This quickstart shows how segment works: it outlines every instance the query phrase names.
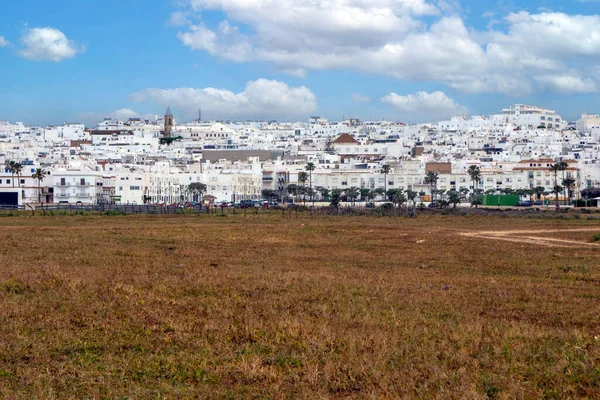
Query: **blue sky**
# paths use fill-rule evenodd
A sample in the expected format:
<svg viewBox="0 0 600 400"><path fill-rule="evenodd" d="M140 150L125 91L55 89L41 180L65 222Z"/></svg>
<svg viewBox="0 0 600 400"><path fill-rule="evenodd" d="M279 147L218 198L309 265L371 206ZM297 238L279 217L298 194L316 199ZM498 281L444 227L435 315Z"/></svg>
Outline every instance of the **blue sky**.
<svg viewBox="0 0 600 400"><path fill-rule="evenodd" d="M144 116L163 113L168 103L180 120L190 120L201 105L206 119L227 118L232 119L263 118L304 120L310 115L322 115L334 119L351 116L363 119L385 118L410 122L442 118L457 114L491 114L514 102L532 103L557 109L563 116L574 120L583 111L600 112L597 93L600 88L600 3L596 1L500 1L496 6L479 1L442 1L410 0L401 8L396 0L323 0L317 10L306 0L281 0L277 5L258 6L251 0L130 0L126 1L24 0L4 4L0 36L0 120L22 121L32 124L57 124L78 119L90 123L105 116Z"/></svg>

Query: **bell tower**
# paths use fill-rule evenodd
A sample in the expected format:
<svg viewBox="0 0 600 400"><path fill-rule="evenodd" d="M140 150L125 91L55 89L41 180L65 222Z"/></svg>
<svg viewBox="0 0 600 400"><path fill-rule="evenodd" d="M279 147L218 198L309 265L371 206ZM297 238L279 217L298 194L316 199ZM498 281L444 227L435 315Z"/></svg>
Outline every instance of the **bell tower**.
<svg viewBox="0 0 600 400"><path fill-rule="evenodd" d="M172 135L173 123L173 116L169 106L164 117L164 131L163 136L169 139Z"/></svg>

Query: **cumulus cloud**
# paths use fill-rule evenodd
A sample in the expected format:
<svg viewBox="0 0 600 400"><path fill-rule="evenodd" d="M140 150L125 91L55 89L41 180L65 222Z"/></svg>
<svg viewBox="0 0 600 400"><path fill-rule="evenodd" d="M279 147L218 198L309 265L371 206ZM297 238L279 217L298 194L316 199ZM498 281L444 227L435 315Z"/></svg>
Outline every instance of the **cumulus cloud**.
<svg viewBox="0 0 600 400"><path fill-rule="evenodd" d="M183 0L187 5L186 12L199 16L206 11L217 11L225 16L216 27L202 22L187 22L177 35L181 42L192 49L206 52L222 59L237 62L270 62L279 70L302 76L309 70L329 70L350 69L413 81L441 82L452 88L466 92L481 92L526 95L541 89L548 90L551 86L536 76L586 76L590 87L598 88L599 73L590 69L600 61L600 15L572 15L558 12L512 13L496 20L494 25L485 31L469 27L456 11L461 7L455 0L309 0L253 1L243 0ZM572 92L582 91L576 84Z"/></svg>
<svg viewBox="0 0 600 400"><path fill-rule="evenodd" d="M11 43L2 36L0 36L0 48L5 47L6 47Z"/></svg>
<svg viewBox="0 0 600 400"><path fill-rule="evenodd" d="M243 92L237 93L225 89L207 88L183 88L165 89L149 88L131 95L130 99L135 102L141 102L148 101L165 107L170 106L178 111L184 119L192 119L196 114L198 108L202 108L204 115L212 119L233 119L258 118L262 116L269 119L301 118L306 117L317 109L317 101L315 96L306 86L290 87L285 83L273 80L260 79L248 82Z"/></svg>
<svg viewBox="0 0 600 400"><path fill-rule="evenodd" d="M57 29L48 27L42 28L28 28L20 39L23 48L18 53L24 58L36 61L46 61L59 62L63 60L72 58L76 55L85 51L85 48L68 39L64 33Z"/></svg>
<svg viewBox="0 0 600 400"><path fill-rule="evenodd" d="M369 103L371 100L371 98L361 94L355 93L351 96L353 101L359 103Z"/></svg>
<svg viewBox="0 0 600 400"><path fill-rule="evenodd" d="M458 115L462 115L467 113L467 109L459 104L454 100L448 97L445 93L438 91L431 93L421 91L414 94L404 95L400 95L395 93L391 93L381 98L381 102L389 104L405 116L426 118L433 119L450 117Z"/></svg>

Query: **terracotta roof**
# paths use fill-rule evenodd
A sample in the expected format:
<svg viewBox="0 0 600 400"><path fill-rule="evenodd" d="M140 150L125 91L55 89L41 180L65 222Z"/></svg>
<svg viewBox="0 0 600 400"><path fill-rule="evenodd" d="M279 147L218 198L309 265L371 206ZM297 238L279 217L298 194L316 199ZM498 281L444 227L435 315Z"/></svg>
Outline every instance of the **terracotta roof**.
<svg viewBox="0 0 600 400"><path fill-rule="evenodd" d="M333 144L360 144L360 142L359 142L350 135L346 133L345 133L340 136L334 141L333 140Z"/></svg>

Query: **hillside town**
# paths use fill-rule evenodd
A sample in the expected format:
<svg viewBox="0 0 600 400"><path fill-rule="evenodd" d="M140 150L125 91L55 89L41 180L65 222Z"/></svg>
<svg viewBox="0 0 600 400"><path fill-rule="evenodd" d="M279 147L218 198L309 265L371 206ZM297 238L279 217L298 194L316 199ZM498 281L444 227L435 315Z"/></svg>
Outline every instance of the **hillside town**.
<svg viewBox="0 0 600 400"><path fill-rule="evenodd" d="M313 116L306 122L259 122L203 121L200 117L193 122L178 124L170 108L163 116L148 120L133 117L124 122L108 118L91 128L78 123L42 127L28 126L22 123L0 122L0 203L13 205L36 204L170 204L176 203L229 204L258 199L279 202L291 202L309 199L325 202L336 192L351 200L386 201L389 191L402 191L415 201L430 202L456 192L467 205L474 194L518 194L532 200L570 201L582 197L582 191L600 185L600 115L583 114L577 122L568 122L553 110L517 103L491 116L456 117L435 123L408 125L398 122L350 119L336 122Z"/></svg>

